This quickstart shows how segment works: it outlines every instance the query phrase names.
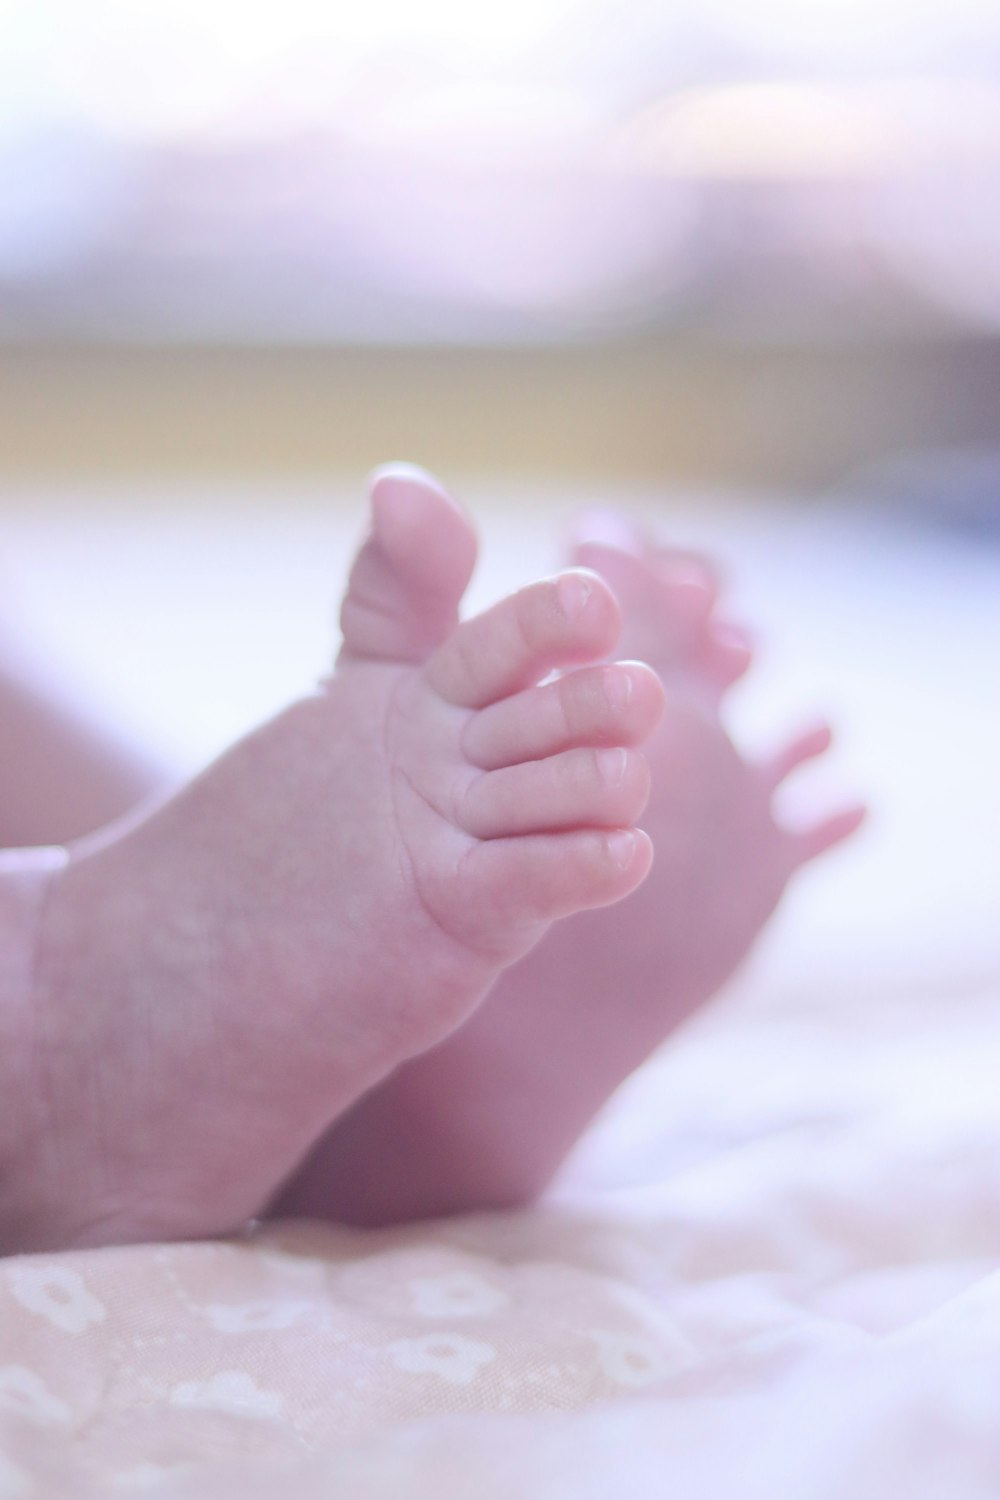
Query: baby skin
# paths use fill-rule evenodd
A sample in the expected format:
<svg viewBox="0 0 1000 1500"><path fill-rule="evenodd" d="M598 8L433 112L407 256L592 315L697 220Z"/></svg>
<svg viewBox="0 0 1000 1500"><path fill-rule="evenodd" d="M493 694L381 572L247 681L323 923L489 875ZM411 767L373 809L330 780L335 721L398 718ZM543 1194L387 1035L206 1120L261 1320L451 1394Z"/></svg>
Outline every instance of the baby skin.
<svg viewBox="0 0 1000 1500"><path fill-rule="evenodd" d="M656 726L664 700L658 677L640 663L607 664L622 628L618 606L608 584L582 566L534 584L460 625L457 609L473 566L476 545L466 518L439 488L422 476L391 469L373 484L371 530L354 564L342 612L343 647L330 680L236 745L186 787L153 810L57 851L9 851L0 862L0 938L3 1124L0 1130L0 1249L11 1251L225 1233L258 1212L333 1120L408 1059L443 1041L476 1007L503 969L528 954L556 920L621 899L640 885L651 864L650 841L634 826L648 798L649 774L639 746Z"/></svg>
<svg viewBox="0 0 1000 1500"><path fill-rule="evenodd" d="M616 1088L670 1032L717 991L744 958L797 870L852 834L864 816L861 807L850 807L797 832L784 828L772 809L774 793L791 772L829 748L830 730L820 724L759 765L735 748L719 717L726 691L750 664L746 637L715 619L717 581L702 560L652 547L607 516L574 549L571 560L602 575L625 604L623 651L655 666L666 688L667 710L647 749L653 788L643 821L655 844L656 862L648 880L622 905L560 922L531 954L501 975L484 1005L443 1044L409 1063L356 1105L316 1150L276 1205L281 1214L323 1215L366 1225L524 1203L544 1189L590 1120Z"/></svg>

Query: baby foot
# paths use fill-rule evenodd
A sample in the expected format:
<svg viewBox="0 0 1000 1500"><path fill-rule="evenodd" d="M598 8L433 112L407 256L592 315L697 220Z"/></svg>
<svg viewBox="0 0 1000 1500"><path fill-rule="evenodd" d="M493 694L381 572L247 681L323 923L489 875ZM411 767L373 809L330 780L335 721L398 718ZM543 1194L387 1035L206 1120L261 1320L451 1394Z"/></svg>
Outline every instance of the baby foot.
<svg viewBox="0 0 1000 1500"><path fill-rule="evenodd" d="M13 1167L0 1189L0 1225L8 1243L22 1248L226 1232L259 1210L315 1139L360 1093L463 1022L504 966L525 955L556 918L621 899L639 884L651 864L650 841L632 826L648 798L648 771L637 746L659 718L663 693L654 674L642 666L592 666L614 647L621 623L615 599L602 579L580 567L531 585L462 625L455 620L476 552L469 522L434 484L406 471L391 470L372 486L372 530L355 563L342 612L343 648L329 681L239 743L182 791L141 820L72 847L68 864L48 882L40 912L29 1013L34 1074Z"/></svg>
<svg viewBox="0 0 1000 1500"><path fill-rule="evenodd" d="M368 1224L522 1202L542 1190L589 1121L614 1089L684 1018L713 995L744 958L796 870L848 836L860 823L861 809L849 809L797 833L782 827L771 807L775 790L796 768L827 750L830 731L823 725L798 738L763 765L745 759L730 740L718 714L724 692L750 664L748 638L714 619L718 582L703 559L642 544L614 517L602 519L598 534L576 547L572 561L600 572L626 604L622 648L656 666L666 689L668 710L647 749L654 784L644 821L656 845L656 862L649 880L622 906L572 919L554 928L534 952L501 976L483 1007L443 1045L409 1063L341 1120L284 1196L281 1211L333 1215ZM377 1160L377 1173L357 1164Z"/></svg>

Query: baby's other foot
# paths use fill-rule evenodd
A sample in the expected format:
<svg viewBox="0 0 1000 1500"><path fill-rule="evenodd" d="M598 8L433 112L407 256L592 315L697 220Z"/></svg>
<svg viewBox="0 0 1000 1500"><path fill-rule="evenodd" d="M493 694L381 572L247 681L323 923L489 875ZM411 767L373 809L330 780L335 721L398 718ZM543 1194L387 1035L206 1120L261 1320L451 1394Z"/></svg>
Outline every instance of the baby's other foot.
<svg viewBox="0 0 1000 1500"><path fill-rule="evenodd" d="M863 812L853 807L797 832L784 827L773 811L774 792L800 766L825 752L831 739L826 725L808 731L761 765L741 755L724 728L719 712L726 690L750 665L747 634L716 618L718 579L703 558L645 543L617 516L602 515L576 543L570 559L603 575L625 606L621 650L650 662L664 681L668 709L647 747L653 786L644 821L657 849L651 877L623 905L563 922L524 960L504 973L477 1014L441 1046L408 1064L345 1116L302 1172L282 1205L288 1211L328 1214L367 1223L517 1203L541 1192L595 1112L624 1078L685 1018L717 991L746 955L796 870L855 831ZM371 1156L380 1162L377 1175L356 1168Z"/></svg>
<svg viewBox="0 0 1000 1500"><path fill-rule="evenodd" d="M315 1139L361 1092L464 1021L502 969L525 954L557 918L618 900L639 885L651 861L649 840L633 826L648 797L648 771L638 745L657 722L663 690L647 667L600 664L618 640L620 612L605 582L580 567L531 585L468 622L457 624L457 609L474 561L475 542L466 517L426 475L394 468L373 482L371 531L356 560L342 611L343 647L329 681L246 738L149 817L77 845L47 889L35 952L35 987L25 1009L35 1042L32 1115L23 1122L17 1174L4 1183L0 1220L7 1245L18 1249L226 1232L259 1210Z"/></svg>
<svg viewBox="0 0 1000 1500"><path fill-rule="evenodd" d="M658 850L656 882L608 933L634 922L633 939L644 933L647 955L668 977L673 1004L686 1013L712 995L745 957L796 871L854 833L865 815L861 806L851 806L797 830L785 825L775 810L775 793L792 774L830 749L832 734L827 723L815 723L761 761L743 755L727 733L722 717L726 692L752 664L750 634L718 618L719 578L709 563L695 555L655 545L639 533L623 531L621 545L614 546L584 533L571 550L572 561L598 571L629 603L619 649L644 651L664 683L669 708L647 750L654 783L647 820ZM660 936L650 947L653 912L659 912Z"/></svg>

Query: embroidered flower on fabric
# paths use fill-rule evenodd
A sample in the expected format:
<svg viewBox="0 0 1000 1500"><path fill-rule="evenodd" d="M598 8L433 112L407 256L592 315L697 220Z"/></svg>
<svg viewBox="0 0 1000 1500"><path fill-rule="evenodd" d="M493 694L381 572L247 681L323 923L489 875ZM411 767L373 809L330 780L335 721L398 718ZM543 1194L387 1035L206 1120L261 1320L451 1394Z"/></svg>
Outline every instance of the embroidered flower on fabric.
<svg viewBox="0 0 1000 1500"><path fill-rule="evenodd" d="M15 1414L41 1426L49 1426L65 1424L71 1420L71 1413L68 1407L51 1393L38 1375L24 1366L10 1365L0 1367L0 1410Z"/></svg>
<svg viewBox="0 0 1000 1500"><path fill-rule="evenodd" d="M63 1265L26 1263L10 1265L7 1269L7 1279L13 1296L27 1311L42 1317L66 1333L78 1334L106 1319L108 1310L91 1292L78 1272Z"/></svg>
<svg viewBox="0 0 1000 1500"><path fill-rule="evenodd" d="M633 1334L592 1330L591 1334L598 1346L600 1364L606 1375L619 1386L642 1387L662 1379L668 1372L668 1365L661 1352L651 1341Z"/></svg>
<svg viewBox="0 0 1000 1500"><path fill-rule="evenodd" d="M170 1402L173 1406L221 1410L238 1416L257 1417L278 1417L282 1407L282 1397L277 1393L265 1391L244 1371L231 1370L218 1373L206 1381L194 1381L178 1384L170 1394Z"/></svg>
<svg viewBox="0 0 1000 1500"><path fill-rule="evenodd" d="M141 1462L110 1477L111 1486L116 1492L169 1495L168 1486L174 1487L197 1473L197 1465L186 1461L164 1464L149 1462ZM0 1489L0 1500L6 1500L4 1493Z"/></svg>
<svg viewBox="0 0 1000 1500"><path fill-rule="evenodd" d="M395 1367L408 1373L434 1375L455 1385L466 1385L476 1379L481 1368L490 1363L497 1357L497 1351L492 1345L454 1333L441 1333L418 1338L397 1340L388 1345L388 1351Z"/></svg>
<svg viewBox="0 0 1000 1500"><path fill-rule="evenodd" d="M32 1494L38 1494L34 1483L27 1474L0 1450L0 1500L19 1500Z"/></svg>
<svg viewBox="0 0 1000 1500"><path fill-rule="evenodd" d="M510 1300L504 1293L480 1276L466 1272L453 1272L434 1276L425 1276L412 1279L409 1284L415 1311L423 1317L485 1317L494 1314Z"/></svg>
<svg viewBox="0 0 1000 1500"><path fill-rule="evenodd" d="M222 1332L236 1334L267 1330L283 1330L305 1321L316 1327L317 1309L315 1302L298 1299L262 1299L240 1304L214 1304L207 1306L204 1310L213 1327Z"/></svg>

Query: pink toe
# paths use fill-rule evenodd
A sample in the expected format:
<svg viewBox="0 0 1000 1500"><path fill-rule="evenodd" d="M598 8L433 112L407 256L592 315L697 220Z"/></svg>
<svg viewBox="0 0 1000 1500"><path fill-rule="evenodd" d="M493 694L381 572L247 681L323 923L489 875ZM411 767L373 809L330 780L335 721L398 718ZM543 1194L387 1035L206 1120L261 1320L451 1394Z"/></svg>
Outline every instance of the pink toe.
<svg viewBox="0 0 1000 1500"><path fill-rule="evenodd" d="M455 626L460 602L475 563L476 538L468 518L435 480L417 469L396 464L375 472L370 483L371 525L355 559L340 614L345 655L371 660L421 662Z"/></svg>
<svg viewBox="0 0 1000 1500"><path fill-rule="evenodd" d="M767 760L763 769L767 784L775 788L802 766L826 753L830 747L833 736L831 726L825 722L820 722L797 735Z"/></svg>
<svg viewBox="0 0 1000 1500"><path fill-rule="evenodd" d="M478 709L533 685L554 670L601 659L612 651L622 627L619 607L607 584L593 572L578 567L532 585L506 598L486 612L460 625L428 662L428 678L433 689L452 704Z"/></svg>
<svg viewBox="0 0 1000 1500"><path fill-rule="evenodd" d="M754 645L752 635L742 627L722 622L714 622L706 639L699 667L721 693L732 686L746 674L752 664L754 656Z"/></svg>
<svg viewBox="0 0 1000 1500"><path fill-rule="evenodd" d="M652 864L652 845L647 835L637 828L600 831L590 830L540 834L477 843L466 858L466 876L469 892L475 892L498 931L545 924L577 912L611 904L630 894L645 878Z"/></svg>
<svg viewBox="0 0 1000 1500"><path fill-rule="evenodd" d="M375 530L381 544L411 586L446 595L453 600L462 597L476 560L476 537L468 517L436 478L414 464L394 463L381 466L369 478L369 493Z"/></svg>
<svg viewBox="0 0 1000 1500"><path fill-rule="evenodd" d="M632 824L640 815L648 799L650 782L647 763L641 752L618 746L599 749L573 749L544 759L506 767L481 775L470 785L457 812L463 829L478 839L491 839L576 828L621 828Z"/></svg>
<svg viewBox="0 0 1000 1500"><path fill-rule="evenodd" d="M862 804L858 804L838 812L810 827L790 835L792 848L793 866L797 867L820 857L855 834L868 818L868 808Z"/></svg>
<svg viewBox="0 0 1000 1500"><path fill-rule="evenodd" d="M462 750L473 765L487 771L526 761L540 760L565 750L586 746L636 746L650 736L663 713L664 693L658 676L641 662L622 662L575 669L546 684L529 689L489 705L468 719Z"/></svg>

